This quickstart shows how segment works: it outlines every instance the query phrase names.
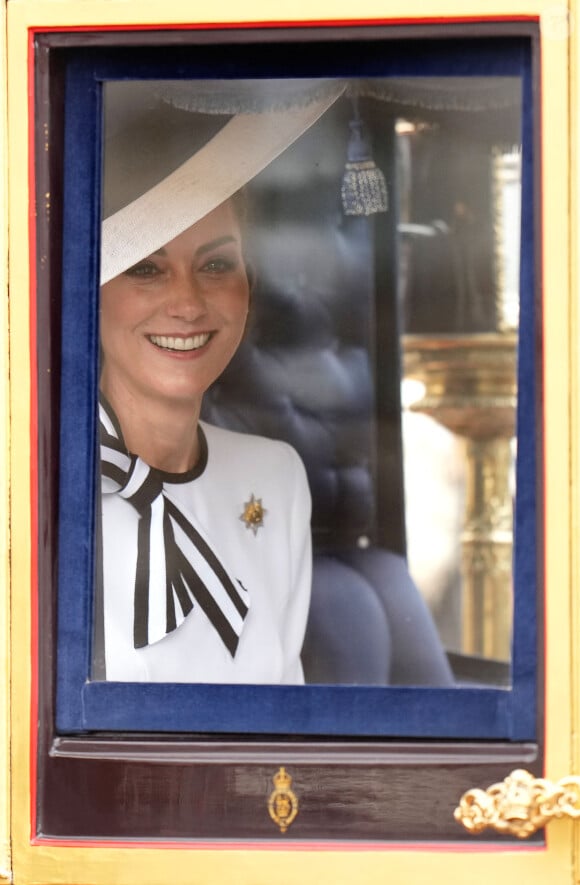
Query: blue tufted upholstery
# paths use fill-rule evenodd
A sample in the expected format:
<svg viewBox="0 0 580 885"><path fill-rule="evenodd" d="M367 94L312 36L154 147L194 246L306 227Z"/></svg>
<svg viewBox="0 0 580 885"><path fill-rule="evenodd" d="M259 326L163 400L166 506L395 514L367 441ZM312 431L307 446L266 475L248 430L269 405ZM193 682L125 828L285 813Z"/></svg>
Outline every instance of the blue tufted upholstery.
<svg viewBox="0 0 580 885"><path fill-rule="evenodd" d="M298 450L306 466L313 498L314 577L312 607L303 656L307 681L364 684L451 684L451 674L428 611L409 575L403 557L385 549L390 546L402 554L400 538L404 536L404 512L396 493L401 483L399 377L399 351L387 343L397 334L395 304L390 305L392 321L377 327L377 297L386 295L375 278L375 231L372 219L343 217L338 203L349 109L339 105L255 181L251 197L257 280L253 295L251 326L233 363L205 397L203 417L210 422L288 441ZM386 385L394 406L390 415L378 408L378 390ZM385 423L388 419L392 450L384 451ZM386 366L387 379L377 377L377 366Z"/></svg>
<svg viewBox="0 0 580 885"><path fill-rule="evenodd" d="M230 370L214 387L207 399L204 415L212 422L221 423L226 413L229 426L287 440L299 451L308 471L313 499L313 529L316 547L320 549L337 544L337 537L354 544L359 536L374 536L376 515L374 504L375 440L372 369L369 358L369 335L362 322L368 322L368 299L363 298L356 304L349 303L350 288L345 285L339 258L333 273L317 291L308 292L290 274L282 274L277 287L275 279L260 272L260 287L254 295L253 327ZM335 242L317 245L330 254L336 251Z"/></svg>
<svg viewBox="0 0 580 885"><path fill-rule="evenodd" d="M380 548L342 553L340 557L315 556L314 563L312 604L303 653L303 663L308 682L378 685L452 685L451 671L429 611L411 579L404 558Z"/></svg>

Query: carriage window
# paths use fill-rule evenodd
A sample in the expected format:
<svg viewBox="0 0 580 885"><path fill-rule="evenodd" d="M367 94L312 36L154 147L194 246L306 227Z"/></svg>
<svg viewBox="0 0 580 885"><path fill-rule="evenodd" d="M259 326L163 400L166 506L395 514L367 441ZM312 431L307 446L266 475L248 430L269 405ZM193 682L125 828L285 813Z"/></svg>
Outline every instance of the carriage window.
<svg viewBox="0 0 580 885"><path fill-rule="evenodd" d="M269 805L275 778L289 776L300 804L291 839L461 839L452 811L467 785L493 782L519 766L541 771L541 616L541 434L538 162L538 29L525 21L482 33L476 26L187 30L35 34L35 169L38 200L51 193L50 212L35 216L37 245L38 523L39 722L36 832L56 837L273 839ZM409 804L437 772L437 797Z"/></svg>
<svg viewBox="0 0 580 885"><path fill-rule="evenodd" d="M521 552L535 547L535 439L532 120L524 99L531 82L525 52L500 47L490 74L485 54L470 56L470 73L441 47L416 45L417 65L391 44L388 65L377 46L365 74L346 75L333 55L324 78L274 76L269 58L267 76L217 80L215 60L179 68L156 60L148 77L135 73L134 61L111 55L69 65L64 119L65 156L77 158L65 171L63 319L85 327L89 342L81 357L63 334L62 447L78 432L78 415L67 412L66 390L84 396L86 517L73 520L66 502L75 495L69 475L61 475L58 727L64 733L84 730L175 731L476 737L532 736L536 706L520 700L533 692L534 619L519 633L518 611L535 604L535 566ZM80 603L73 592L85 546L70 541L89 529L90 551L81 564L90 590ZM510 704L527 711L512 717Z"/></svg>

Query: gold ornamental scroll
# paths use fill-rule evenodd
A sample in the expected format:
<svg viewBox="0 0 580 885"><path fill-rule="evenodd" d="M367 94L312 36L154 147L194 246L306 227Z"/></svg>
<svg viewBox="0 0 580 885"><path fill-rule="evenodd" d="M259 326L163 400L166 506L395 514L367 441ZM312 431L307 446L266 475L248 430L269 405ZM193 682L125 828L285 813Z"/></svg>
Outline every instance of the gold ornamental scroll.
<svg viewBox="0 0 580 885"><path fill-rule="evenodd" d="M537 778L527 771L520 769L512 772L501 782L492 785L485 790L474 788L464 793L454 813L455 819L471 832L477 834L489 827L503 834L515 835L519 838L527 838L555 818L580 819L580 777L569 775L555 782L542 778Z"/></svg>

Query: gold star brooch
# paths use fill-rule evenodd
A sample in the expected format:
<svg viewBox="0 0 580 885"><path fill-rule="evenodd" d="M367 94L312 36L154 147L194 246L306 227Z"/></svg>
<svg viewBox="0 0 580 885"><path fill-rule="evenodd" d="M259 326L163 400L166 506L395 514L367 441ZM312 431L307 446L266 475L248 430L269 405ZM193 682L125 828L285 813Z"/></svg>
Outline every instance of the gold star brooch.
<svg viewBox="0 0 580 885"><path fill-rule="evenodd" d="M264 525L264 517L267 511L262 505L262 500L257 498L252 494L249 501L244 504L244 509L239 518L245 523L247 529L251 529L256 536L258 529Z"/></svg>

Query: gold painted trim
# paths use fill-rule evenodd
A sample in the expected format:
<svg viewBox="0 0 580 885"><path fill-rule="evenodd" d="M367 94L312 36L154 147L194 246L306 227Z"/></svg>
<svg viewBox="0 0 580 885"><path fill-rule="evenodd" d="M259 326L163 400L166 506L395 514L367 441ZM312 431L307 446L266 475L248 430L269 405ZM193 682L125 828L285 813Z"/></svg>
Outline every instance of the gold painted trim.
<svg viewBox="0 0 580 885"><path fill-rule="evenodd" d="M269 0L246 0L241 10L239 0L218 0L211 4L197 4L192 14L191 0L85 0L81 3L76 0L10 0L9 7L13 7L12 15L28 26L96 26L113 23L117 25L189 23L243 23L339 22L343 21L396 23L400 20L411 23L416 18L421 24L430 18L460 20L481 17L487 20L497 17L542 17L549 40L554 10L567 5L548 0L408 0L403 11L397 0L361 0L357 4L350 0L317 0L307 3L302 0L279 0L274 8Z"/></svg>
<svg viewBox="0 0 580 885"><path fill-rule="evenodd" d="M10 643L9 528L10 524L9 501L10 463L9 435L8 344L8 200L7 196L8 178L7 114L6 25L6 9L3 3L0 8L0 239L0 882L11 882L10 817L10 658L8 651Z"/></svg>
<svg viewBox="0 0 580 885"><path fill-rule="evenodd" d="M572 436L571 443L571 481L573 491L571 509L571 537L577 539L580 528L580 316L578 299L580 294L580 227L578 213L580 209L580 169L578 153L580 142L580 39L579 25L580 2L573 0L570 4L569 36L570 54L570 162L571 185L570 216L572 220L571 241L571 286L572 296L570 304L571 354L570 374L572 386L571 405ZM573 543L571 547L571 587L569 615L571 635L571 698L572 716L571 731L572 737L571 756L568 769L580 773L580 632L580 545ZM580 876L580 827L576 824L573 828L573 881L577 881Z"/></svg>

